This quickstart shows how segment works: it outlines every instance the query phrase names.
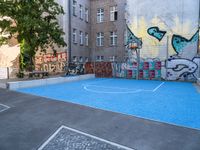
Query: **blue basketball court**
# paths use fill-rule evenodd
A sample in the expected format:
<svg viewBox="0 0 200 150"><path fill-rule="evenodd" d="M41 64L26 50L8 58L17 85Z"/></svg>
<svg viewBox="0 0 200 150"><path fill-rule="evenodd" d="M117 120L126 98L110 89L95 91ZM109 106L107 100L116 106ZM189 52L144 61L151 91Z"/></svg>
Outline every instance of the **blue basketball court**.
<svg viewBox="0 0 200 150"><path fill-rule="evenodd" d="M59 84L44 86L30 88L20 89L16 91L49 98L62 101L70 102L87 106L100 109L121 113L138 117L171 124L192 128L200 130L200 94L195 86L191 83L177 82L155 81L140 80L118 79L97 78L95 79L86 80Z"/></svg>

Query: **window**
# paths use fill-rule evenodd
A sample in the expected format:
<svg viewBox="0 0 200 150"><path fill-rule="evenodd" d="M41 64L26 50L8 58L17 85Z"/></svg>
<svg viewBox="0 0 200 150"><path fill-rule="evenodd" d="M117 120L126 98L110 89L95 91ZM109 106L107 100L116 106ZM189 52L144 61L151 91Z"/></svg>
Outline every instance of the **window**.
<svg viewBox="0 0 200 150"><path fill-rule="evenodd" d="M89 44L89 38L88 33L85 33L85 45L88 46Z"/></svg>
<svg viewBox="0 0 200 150"><path fill-rule="evenodd" d="M73 56L73 60L71 61L76 62L77 62L77 57L75 56Z"/></svg>
<svg viewBox="0 0 200 150"><path fill-rule="evenodd" d="M96 61L103 61L104 60L104 56L97 56L96 59Z"/></svg>
<svg viewBox="0 0 200 150"><path fill-rule="evenodd" d="M88 8L85 8L85 21L88 22L89 20L89 13Z"/></svg>
<svg viewBox="0 0 200 150"><path fill-rule="evenodd" d="M72 38L73 43L77 43L77 32L76 34L77 30L75 29L73 29L73 33Z"/></svg>
<svg viewBox="0 0 200 150"><path fill-rule="evenodd" d="M72 12L75 17L76 15L76 9L77 1L75 0L73 0L72 8Z"/></svg>
<svg viewBox="0 0 200 150"><path fill-rule="evenodd" d="M112 62L116 61L117 57L118 56L111 56L110 59L111 63Z"/></svg>
<svg viewBox="0 0 200 150"><path fill-rule="evenodd" d="M88 57L85 57L85 62L88 62L89 61Z"/></svg>
<svg viewBox="0 0 200 150"><path fill-rule="evenodd" d="M117 33L115 32L110 32L110 45L112 46L116 46L117 44Z"/></svg>
<svg viewBox="0 0 200 150"><path fill-rule="evenodd" d="M79 58L79 62L83 62L83 57L81 55Z"/></svg>
<svg viewBox="0 0 200 150"><path fill-rule="evenodd" d="M104 21L104 9L103 8L99 8L98 10L97 8L97 23L100 23Z"/></svg>
<svg viewBox="0 0 200 150"><path fill-rule="evenodd" d="M99 32L98 34L97 32L96 45L99 46L103 46L104 44L104 33L103 32Z"/></svg>
<svg viewBox="0 0 200 150"><path fill-rule="evenodd" d="M78 6L80 7L79 14L80 19L83 19L83 6L82 5Z"/></svg>
<svg viewBox="0 0 200 150"><path fill-rule="evenodd" d="M110 7L110 21L116 21L118 18L117 6L114 6Z"/></svg>
<svg viewBox="0 0 200 150"><path fill-rule="evenodd" d="M83 45L83 32L81 31L80 30L79 37L80 41L79 39L80 45Z"/></svg>

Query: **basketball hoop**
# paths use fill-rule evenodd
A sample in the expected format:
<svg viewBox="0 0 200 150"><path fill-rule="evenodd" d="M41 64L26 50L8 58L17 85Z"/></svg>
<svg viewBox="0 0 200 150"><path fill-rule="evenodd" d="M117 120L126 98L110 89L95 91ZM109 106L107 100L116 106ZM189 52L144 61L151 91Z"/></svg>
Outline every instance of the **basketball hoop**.
<svg viewBox="0 0 200 150"><path fill-rule="evenodd" d="M137 50L138 48L137 43L130 43L129 46L130 49L133 50Z"/></svg>
<svg viewBox="0 0 200 150"><path fill-rule="evenodd" d="M135 45L132 45L131 44L130 49L136 49L139 48Z"/></svg>

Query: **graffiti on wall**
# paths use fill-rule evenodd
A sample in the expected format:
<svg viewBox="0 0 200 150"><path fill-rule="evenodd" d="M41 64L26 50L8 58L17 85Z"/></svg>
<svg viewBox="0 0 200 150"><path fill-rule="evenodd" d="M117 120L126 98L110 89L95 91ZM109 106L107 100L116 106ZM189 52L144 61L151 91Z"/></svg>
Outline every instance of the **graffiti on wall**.
<svg viewBox="0 0 200 150"><path fill-rule="evenodd" d="M197 49L197 44L199 37L199 31L197 31L193 36L190 40L189 38L189 40L179 35L173 35L172 38L172 45L176 53L179 54L180 57L187 57L187 55L191 55L192 52L192 56L195 55L196 55L197 51L198 50L194 50ZM190 46L194 46L192 45L196 46L194 47L195 49L192 49L189 51L186 49L190 47ZM180 56L181 55L183 56Z"/></svg>
<svg viewBox="0 0 200 150"><path fill-rule="evenodd" d="M126 8L127 14L127 23L132 32L137 36L142 38L143 44L142 48L140 51L140 59L144 60L158 58L162 63L162 78L170 80L195 80L199 76L200 68L200 60L197 54L197 49L199 36L197 31L199 27L198 19L199 17L198 12L199 0L188 1L190 0L174 1L161 1L153 0L145 1L127 0L127 4ZM131 9L136 5L137 3L137 9ZM180 5L185 6L177 10ZM148 7L153 5L153 7Z"/></svg>
<svg viewBox="0 0 200 150"><path fill-rule="evenodd" d="M136 62L117 63L112 63L112 67L113 77L123 78L140 79L146 79L150 80L157 79L161 79L161 62L156 60L150 60L146 61L141 61L140 63Z"/></svg>
<svg viewBox="0 0 200 150"><path fill-rule="evenodd" d="M143 43L141 38L139 38L136 36L135 35L128 26L129 25L125 26L127 27L126 31L127 29L127 33L126 38L127 36L126 42L126 46L127 46L132 43L136 43L138 48L142 48L142 45Z"/></svg>
<svg viewBox="0 0 200 150"><path fill-rule="evenodd" d="M179 35L173 35L172 39L172 43L171 43L176 53L175 55L170 56L170 58L166 61L167 77L168 80L194 80L198 77L197 72L199 68L199 66L200 58L196 57L197 53L199 36L199 31L197 31L192 37L191 39L186 39L186 38Z"/></svg>
<svg viewBox="0 0 200 150"><path fill-rule="evenodd" d="M62 72L64 71L64 69L67 59L67 53L65 52L59 52L61 53L56 53L56 55L55 55L51 53L45 54L41 56L36 56L35 59L35 66L36 70L40 70L47 71L51 73Z"/></svg>
<svg viewBox="0 0 200 150"><path fill-rule="evenodd" d="M162 31L157 27L150 27L147 31L147 33L151 36L155 37L157 40L161 41L165 35L166 33L166 31Z"/></svg>
<svg viewBox="0 0 200 150"><path fill-rule="evenodd" d="M85 73L88 74L95 73L96 77L112 77L112 66L111 62L98 62L94 63L92 62L88 62L86 63L84 69L85 67Z"/></svg>

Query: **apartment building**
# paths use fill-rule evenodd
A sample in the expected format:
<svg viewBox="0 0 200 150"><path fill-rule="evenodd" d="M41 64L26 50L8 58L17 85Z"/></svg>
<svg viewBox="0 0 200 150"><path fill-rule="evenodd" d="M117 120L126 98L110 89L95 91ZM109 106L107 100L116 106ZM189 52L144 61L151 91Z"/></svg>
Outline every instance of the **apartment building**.
<svg viewBox="0 0 200 150"><path fill-rule="evenodd" d="M70 61L81 62L85 62L89 60L90 52L90 42L91 28L90 9L90 0L71 0L70 3L69 25L70 31L69 48L69 52L70 58L69 56Z"/></svg>
<svg viewBox="0 0 200 150"><path fill-rule="evenodd" d="M125 18L125 4L126 0L70 0L69 3L69 34L68 46L69 56L70 61L80 62L93 61L108 61L123 60L125 54L124 39L124 34L126 25Z"/></svg>
<svg viewBox="0 0 200 150"><path fill-rule="evenodd" d="M124 36L126 27L125 12L125 8L126 0L91 0L91 49L90 56L92 60L101 61L121 61L123 60L125 55Z"/></svg>

